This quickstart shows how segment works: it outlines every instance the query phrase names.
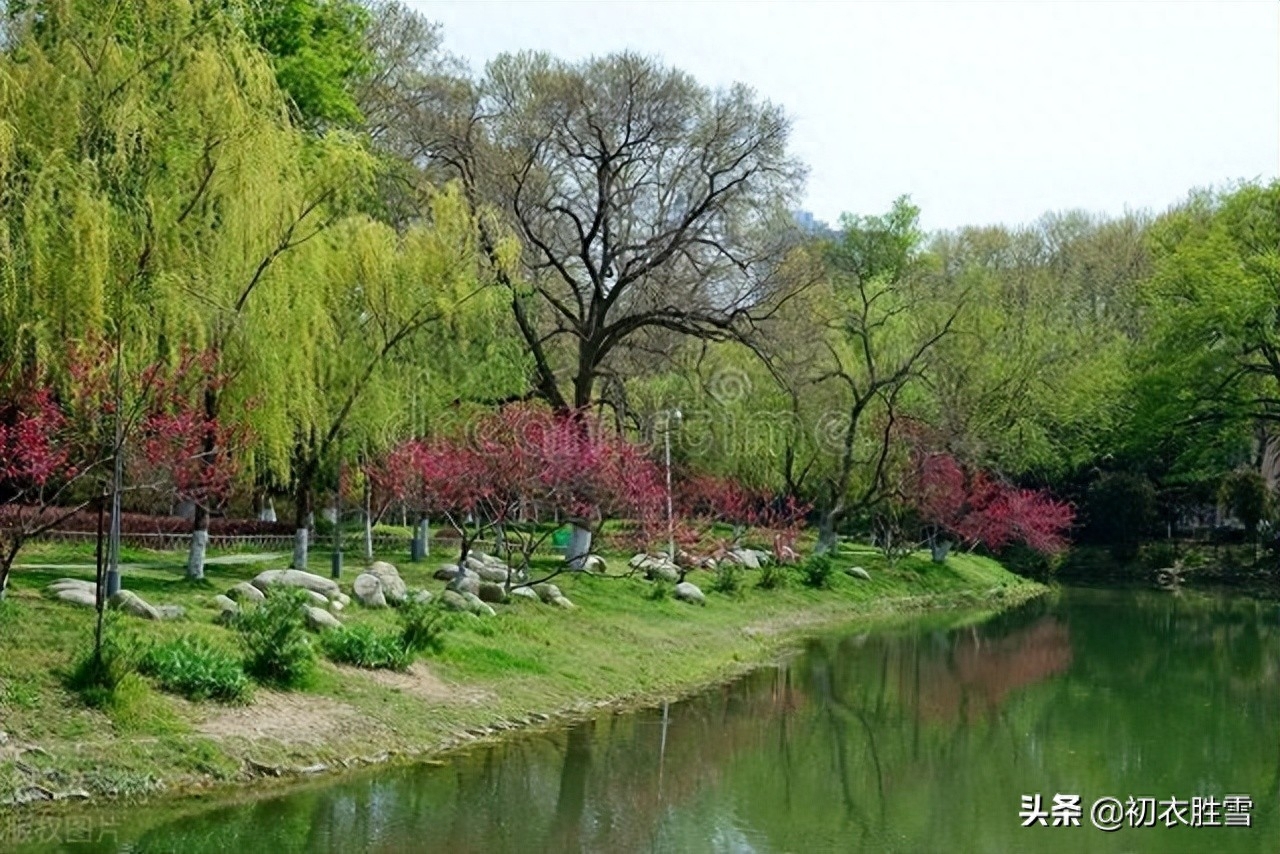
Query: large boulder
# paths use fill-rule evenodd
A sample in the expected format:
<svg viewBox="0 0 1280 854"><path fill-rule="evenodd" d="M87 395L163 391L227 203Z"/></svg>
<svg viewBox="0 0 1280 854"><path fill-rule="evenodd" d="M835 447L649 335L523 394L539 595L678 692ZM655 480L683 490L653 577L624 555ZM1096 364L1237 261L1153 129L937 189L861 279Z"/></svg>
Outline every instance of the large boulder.
<svg viewBox="0 0 1280 854"><path fill-rule="evenodd" d="M645 570L645 574L646 578L652 581L661 581L671 583L678 582L680 577L680 571L675 565L668 562L650 564Z"/></svg>
<svg viewBox="0 0 1280 854"><path fill-rule="evenodd" d="M389 563L381 561L375 561L364 572L373 575L381 581L384 597L389 604L402 604L407 598L407 587L395 566Z"/></svg>
<svg viewBox="0 0 1280 854"><path fill-rule="evenodd" d="M342 624L334 615L320 607L311 606L307 606L305 610L305 617L308 627L316 631L321 631L334 628L340 628Z"/></svg>
<svg viewBox="0 0 1280 854"><path fill-rule="evenodd" d="M265 600L265 595L263 591L248 582L240 582L228 590L226 595L230 598L244 604L259 604Z"/></svg>
<svg viewBox="0 0 1280 854"><path fill-rule="evenodd" d="M536 591L532 588L528 586L518 586L512 588L510 592L511 596L537 602L541 601Z"/></svg>
<svg viewBox="0 0 1280 854"><path fill-rule="evenodd" d="M586 556L583 560L582 567L584 571L594 573L603 573L607 572L607 564L604 558L599 555L592 554Z"/></svg>
<svg viewBox="0 0 1280 854"><path fill-rule="evenodd" d="M501 604L506 602L508 598L507 592L502 584L482 581L479 586L478 597L484 602Z"/></svg>
<svg viewBox="0 0 1280 854"><path fill-rule="evenodd" d="M324 608L328 606L330 601L325 595L313 590L302 588L305 596L309 603L315 607Z"/></svg>
<svg viewBox="0 0 1280 854"><path fill-rule="evenodd" d="M234 621L238 616L240 612L240 606L236 601L225 595L220 594L214 597L214 605L219 612L214 621L224 625Z"/></svg>
<svg viewBox="0 0 1280 854"><path fill-rule="evenodd" d="M443 606L447 609L460 612L464 612L468 610L467 600L463 598L463 594L451 589L446 589L440 596L440 600Z"/></svg>
<svg viewBox="0 0 1280 854"><path fill-rule="evenodd" d="M486 564L482 564L472 569L482 582L502 584L508 580L510 573L509 569L505 567L498 567Z"/></svg>
<svg viewBox="0 0 1280 854"><path fill-rule="evenodd" d="M552 597L548 602L548 604L568 610L576 609L576 605L567 598L562 595Z"/></svg>
<svg viewBox="0 0 1280 854"><path fill-rule="evenodd" d="M153 606L160 620L175 620L184 619L186 615L185 608L179 605L159 605Z"/></svg>
<svg viewBox="0 0 1280 854"><path fill-rule="evenodd" d="M156 609L132 591L122 589L112 596L109 601L112 608L139 618L158 621L161 617Z"/></svg>
<svg viewBox="0 0 1280 854"><path fill-rule="evenodd" d="M96 607L96 586L94 582L81 579L63 578L52 583L46 587L46 592L58 600L81 606L92 608Z"/></svg>
<svg viewBox="0 0 1280 854"><path fill-rule="evenodd" d="M327 578L300 570L291 569L267 570L261 573L252 580L252 585L265 593L271 586L283 586L298 587L318 593L327 598L335 596L341 592L336 582Z"/></svg>
<svg viewBox="0 0 1280 854"><path fill-rule="evenodd" d="M695 584L686 581L676 584L674 591L674 595L676 599L694 604L705 605L706 601L704 594Z"/></svg>
<svg viewBox="0 0 1280 854"><path fill-rule="evenodd" d="M433 595L430 591L423 589L413 589L409 591L408 601L416 603L428 603L433 600Z"/></svg>
<svg viewBox="0 0 1280 854"><path fill-rule="evenodd" d="M384 608L388 606L382 581L378 576L365 572L357 576L353 583L353 591L355 599L363 606L373 608Z"/></svg>
<svg viewBox="0 0 1280 854"><path fill-rule="evenodd" d="M481 583L479 577L473 574L469 574L460 579L456 579L450 582L449 587L461 593L467 593L478 596Z"/></svg>
<svg viewBox="0 0 1280 854"><path fill-rule="evenodd" d="M734 549L727 554L728 559L748 569L760 569L760 564L753 549Z"/></svg>
<svg viewBox="0 0 1280 854"><path fill-rule="evenodd" d="M483 601L477 596L468 592L464 592L460 594L466 604L466 610L479 616L495 616L496 612L490 605Z"/></svg>
<svg viewBox="0 0 1280 854"><path fill-rule="evenodd" d="M544 602L550 603L553 599L563 597L560 590L555 584L539 584L534 588L540 599Z"/></svg>

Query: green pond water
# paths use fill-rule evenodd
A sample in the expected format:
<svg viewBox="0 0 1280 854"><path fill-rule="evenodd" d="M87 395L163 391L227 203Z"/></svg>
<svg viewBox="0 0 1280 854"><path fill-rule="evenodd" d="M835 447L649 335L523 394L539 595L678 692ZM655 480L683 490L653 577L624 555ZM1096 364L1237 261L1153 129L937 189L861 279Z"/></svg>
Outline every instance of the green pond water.
<svg viewBox="0 0 1280 854"><path fill-rule="evenodd" d="M896 629L816 638L792 660L669 707L611 716L473 751L442 766L384 770L236 805L183 804L69 816L24 829L28 841L11 837L18 851L169 852L632 852L1037 852L1279 852L1280 840L1280 605L1195 593L1071 589L984 621L955 628L956 618L925 617ZM1107 832L1094 826L1093 805L1106 796L1121 802L1121 828ZM1156 827L1123 814L1129 798L1155 800ZM1026 827L1023 798L1039 794L1047 825ZM1052 810L1056 795L1079 795L1079 827L1066 809Z"/></svg>

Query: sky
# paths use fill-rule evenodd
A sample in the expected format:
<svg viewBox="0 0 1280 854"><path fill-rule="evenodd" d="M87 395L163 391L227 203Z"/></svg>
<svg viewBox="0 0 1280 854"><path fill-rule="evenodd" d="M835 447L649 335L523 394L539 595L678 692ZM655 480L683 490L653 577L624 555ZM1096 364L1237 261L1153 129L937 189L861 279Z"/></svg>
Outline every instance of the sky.
<svg viewBox="0 0 1280 854"><path fill-rule="evenodd" d="M542 49L572 60L628 49L657 56L714 87L742 81L785 109L793 121L792 151L810 166L804 208L834 225L841 213L880 214L900 195L910 195L929 231L971 224L1026 223L1049 211L1076 209L1115 215L1128 210L1164 210L1196 187L1219 186L1242 179L1272 179L1280 172L1280 4L1274 0L984 0L865 0L861 2L526 2L411 0L408 4L442 25L445 49L468 60L476 71L500 52Z"/></svg>

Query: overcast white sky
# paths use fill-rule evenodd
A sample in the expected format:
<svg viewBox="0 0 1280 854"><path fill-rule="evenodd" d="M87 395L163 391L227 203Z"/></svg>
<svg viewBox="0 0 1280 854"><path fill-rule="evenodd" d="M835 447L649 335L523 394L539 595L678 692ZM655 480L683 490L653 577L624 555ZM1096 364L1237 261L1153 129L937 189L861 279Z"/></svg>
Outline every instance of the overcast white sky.
<svg viewBox="0 0 1280 854"><path fill-rule="evenodd" d="M434 2L414 0L409 3L444 26L445 47L479 68L505 50L544 49L572 59L629 48L653 54L715 86L742 80L785 108L794 120L793 150L811 166L805 207L833 224L841 212L880 213L901 193L911 194L930 230L979 223L1030 221L1045 211L1078 208L1111 213L1140 208L1162 210L1196 186L1276 176L1280 168L1280 4L1273 0L1015 2L1011 0L924 2Z"/></svg>

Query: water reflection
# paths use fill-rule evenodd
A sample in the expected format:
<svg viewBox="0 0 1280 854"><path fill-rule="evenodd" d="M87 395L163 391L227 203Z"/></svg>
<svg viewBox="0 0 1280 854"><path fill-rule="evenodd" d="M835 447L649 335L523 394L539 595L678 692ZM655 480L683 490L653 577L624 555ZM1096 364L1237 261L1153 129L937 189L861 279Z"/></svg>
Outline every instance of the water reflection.
<svg viewBox="0 0 1280 854"><path fill-rule="evenodd" d="M667 708L598 720L474 753L443 768L405 769L357 778L343 784L183 817L144 814L119 834L131 851L446 851L451 852L624 851L1276 851L1280 837L1280 624L1275 606L1204 596L1075 590L978 624L946 629L933 617L899 632L815 639L796 659ZM1252 829L1126 829L1110 835L1085 827L1023 829L1017 815L1022 794L1079 793L1087 804L1097 797L1250 794L1255 802Z"/></svg>

